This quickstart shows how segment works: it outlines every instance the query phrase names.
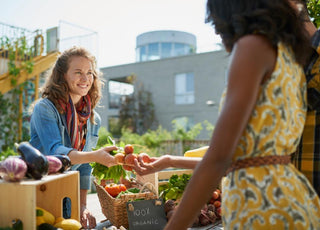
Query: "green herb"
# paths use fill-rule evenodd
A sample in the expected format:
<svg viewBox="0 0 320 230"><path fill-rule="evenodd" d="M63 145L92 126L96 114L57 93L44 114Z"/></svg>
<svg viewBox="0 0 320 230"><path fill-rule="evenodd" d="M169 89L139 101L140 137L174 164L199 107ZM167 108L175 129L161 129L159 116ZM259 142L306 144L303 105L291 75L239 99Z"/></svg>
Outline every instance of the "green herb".
<svg viewBox="0 0 320 230"><path fill-rule="evenodd" d="M98 163L94 162L89 164L93 167L92 175L96 177L99 183L102 179L106 180L108 180L112 179L114 183L118 183L121 177L126 177L126 172L121 165L119 165L108 167Z"/></svg>
<svg viewBox="0 0 320 230"><path fill-rule="evenodd" d="M181 198L183 194L185 188L191 177L191 174L183 174L179 176L175 174L171 176L167 184L166 184L159 186L159 191L160 197L164 199L165 200L171 199L173 200L177 200Z"/></svg>
<svg viewBox="0 0 320 230"><path fill-rule="evenodd" d="M118 198L123 194L135 194L140 192L140 189L136 188L130 188L125 191L122 191L118 194L116 198Z"/></svg>
<svg viewBox="0 0 320 230"><path fill-rule="evenodd" d="M98 181L99 184L101 180L113 180L114 183L118 183L121 177L126 177L126 176L128 172L124 170L122 166L121 165L117 165L109 167L106 166L99 163L94 162L90 163L90 164L93 170L92 171L92 175L95 176ZM108 143L102 147L112 146L116 145L115 144L115 141L109 136L108 136L107 141ZM115 154L123 151L123 147L118 147L118 150L114 150L109 153L114 156ZM125 145L122 143L120 143L120 145Z"/></svg>

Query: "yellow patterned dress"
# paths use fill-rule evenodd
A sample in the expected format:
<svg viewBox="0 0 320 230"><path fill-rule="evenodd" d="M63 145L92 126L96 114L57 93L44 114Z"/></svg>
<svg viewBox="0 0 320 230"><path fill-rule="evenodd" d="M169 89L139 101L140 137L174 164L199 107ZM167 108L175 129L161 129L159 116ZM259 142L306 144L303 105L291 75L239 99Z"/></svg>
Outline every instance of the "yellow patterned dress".
<svg viewBox="0 0 320 230"><path fill-rule="evenodd" d="M292 164L284 165L268 165L239 169L229 173L223 183L223 194L222 209L224 229L229 230L256 229L260 230L287 229L299 229L303 230L310 229L320 229L320 201L311 185L304 175L297 170ZM306 83L302 68L293 61L293 54L290 49L279 42L276 65L271 77L261 85L258 98L256 104L233 157L233 161L252 157L276 155L288 155L295 151L304 127L306 112ZM224 98L220 101L223 105Z"/></svg>

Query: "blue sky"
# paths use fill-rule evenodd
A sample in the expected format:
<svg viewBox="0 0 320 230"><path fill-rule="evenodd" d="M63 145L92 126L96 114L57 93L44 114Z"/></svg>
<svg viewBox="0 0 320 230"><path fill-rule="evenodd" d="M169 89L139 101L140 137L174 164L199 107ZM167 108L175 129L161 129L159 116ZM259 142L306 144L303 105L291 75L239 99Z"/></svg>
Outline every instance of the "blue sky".
<svg viewBox="0 0 320 230"><path fill-rule="evenodd" d="M41 29L45 30L53 27L67 25L64 22L83 27L96 32L95 41L98 50L96 55L98 59L98 63L100 67L107 67L135 62L135 54L136 38L139 34L150 31L159 30L176 30L188 32L194 34L197 38L197 46L198 52L206 52L215 50L217 47L216 43L221 41L209 24L205 24L205 8L206 0L0 0L2 11L0 15L0 22L32 30Z"/></svg>

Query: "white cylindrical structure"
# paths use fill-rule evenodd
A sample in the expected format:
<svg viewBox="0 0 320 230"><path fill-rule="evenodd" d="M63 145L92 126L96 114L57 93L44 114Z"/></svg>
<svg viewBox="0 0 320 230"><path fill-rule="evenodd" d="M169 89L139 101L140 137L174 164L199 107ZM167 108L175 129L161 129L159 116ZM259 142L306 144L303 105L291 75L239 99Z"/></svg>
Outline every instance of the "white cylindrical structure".
<svg viewBox="0 0 320 230"><path fill-rule="evenodd" d="M160 31L153 31L144 33L137 36L136 43L136 61L138 62L154 60L171 57L191 54L196 52L196 39L195 35L186 32L170 30L162 30Z"/></svg>

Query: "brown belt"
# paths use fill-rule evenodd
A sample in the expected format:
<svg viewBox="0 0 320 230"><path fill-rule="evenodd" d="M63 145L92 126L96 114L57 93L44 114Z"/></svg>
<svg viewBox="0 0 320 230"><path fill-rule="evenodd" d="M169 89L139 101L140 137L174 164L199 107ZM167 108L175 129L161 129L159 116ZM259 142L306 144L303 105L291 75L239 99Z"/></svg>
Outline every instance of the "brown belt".
<svg viewBox="0 0 320 230"><path fill-rule="evenodd" d="M226 175L231 172L242 168L253 167L255 167L265 165L287 164L289 164L291 161L291 156L289 155L281 156L273 155L271 156L256 157L248 158L244 159L233 162L226 172Z"/></svg>

